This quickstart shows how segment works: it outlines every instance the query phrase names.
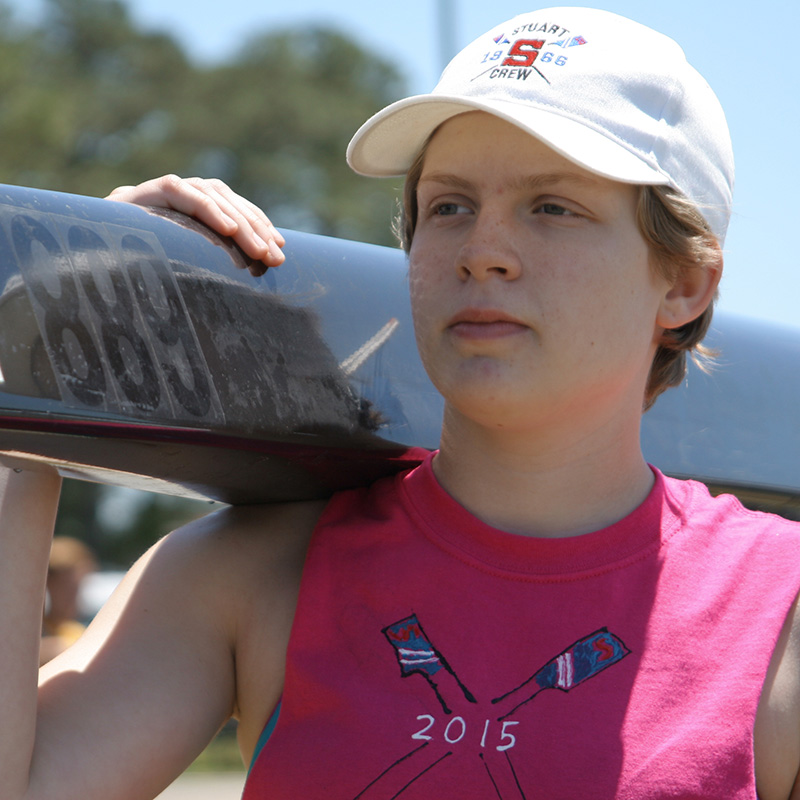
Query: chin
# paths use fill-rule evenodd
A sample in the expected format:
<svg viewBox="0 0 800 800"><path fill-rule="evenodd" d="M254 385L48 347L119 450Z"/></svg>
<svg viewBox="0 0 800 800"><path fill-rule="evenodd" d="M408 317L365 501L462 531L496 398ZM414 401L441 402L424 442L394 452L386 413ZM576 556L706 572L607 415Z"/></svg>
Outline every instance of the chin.
<svg viewBox="0 0 800 800"><path fill-rule="evenodd" d="M446 399L448 404L462 417L488 430L507 430L519 427L529 427L532 418L531 413L536 404L528 395L521 397L500 391L495 387L483 387L482 390L460 392L454 399Z"/></svg>

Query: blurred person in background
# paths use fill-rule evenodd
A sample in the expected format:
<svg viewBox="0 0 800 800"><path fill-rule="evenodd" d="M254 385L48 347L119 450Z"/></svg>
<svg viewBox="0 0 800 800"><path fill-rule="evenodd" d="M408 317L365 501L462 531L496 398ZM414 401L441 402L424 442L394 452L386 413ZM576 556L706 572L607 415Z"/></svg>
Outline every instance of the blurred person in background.
<svg viewBox="0 0 800 800"><path fill-rule="evenodd" d="M82 634L85 629L79 606L79 595L84 579L98 568L94 555L88 546L79 540L69 536L55 536L52 543L47 576L47 595L44 610L40 656L40 665L46 663L73 644Z"/></svg>

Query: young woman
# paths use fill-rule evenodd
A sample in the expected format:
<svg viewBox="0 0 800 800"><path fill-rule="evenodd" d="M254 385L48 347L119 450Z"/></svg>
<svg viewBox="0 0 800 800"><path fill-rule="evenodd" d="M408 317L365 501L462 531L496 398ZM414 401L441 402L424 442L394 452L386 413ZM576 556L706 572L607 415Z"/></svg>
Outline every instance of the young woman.
<svg viewBox="0 0 800 800"><path fill-rule="evenodd" d="M151 798L185 768L230 715L237 716L243 757L252 763L245 798L613 797L800 798L794 787L800 761L800 657L794 601L800 586L800 531L795 523L743 510L733 498L712 499L699 484L668 479L645 463L638 442L642 409L682 376L684 357L703 337L722 267L721 248L729 213L732 166L727 128L714 96L673 41L613 14L585 9L550 9L525 14L490 31L457 55L433 93L391 105L361 128L348 151L352 166L368 174L407 173L405 232L417 340L426 368L446 400L441 449L416 470L319 503L226 509L168 535L143 557L79 643L42 670L38 699L34 684L42 595L59 478L48 471L5 472L0 507L0 624L8 646L0 655L0 702L4 711L0 798ZM217 182L170 177L115 191L113 199L175 206L233 237L266 267L279 265L282 240L263 213Z"/></svg>

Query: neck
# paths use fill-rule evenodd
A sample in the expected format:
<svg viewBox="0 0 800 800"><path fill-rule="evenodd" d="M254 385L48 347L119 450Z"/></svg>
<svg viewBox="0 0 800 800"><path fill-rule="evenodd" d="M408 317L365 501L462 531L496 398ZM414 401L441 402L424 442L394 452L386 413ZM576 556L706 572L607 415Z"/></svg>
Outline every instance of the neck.
<svg viewBox="0 0 800 800"><path fill-rule="evenodd" d="M601 529L623 518L644 501L653 484L653 476L642 455L639 440L639 419L628 415L620 426L610 421L592 428L557 430L551 426L542 430L514 431L490 430L473 422L448 406L445 412L441 449L434 462L435 475L446 491L478 518L494 527L513 533L553 538L577 535Z"/></svg>

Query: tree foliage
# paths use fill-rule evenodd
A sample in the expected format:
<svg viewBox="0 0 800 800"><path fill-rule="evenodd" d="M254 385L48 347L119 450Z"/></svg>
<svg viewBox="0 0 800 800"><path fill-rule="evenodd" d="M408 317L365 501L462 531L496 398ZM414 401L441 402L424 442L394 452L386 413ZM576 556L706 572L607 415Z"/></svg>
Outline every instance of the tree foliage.
<svg viewBox="0 0 800 800"><path fill-rule="evenodd" d="M390 230L398 181L373 181L355 176L345 165L344 152L350 136L369 115L402 94L404 84L395 67L337 32L323 29L265 31L251 39L231 61L213 66L194 64L171 35L138 29L122 0L46 0L44 17L34 25L23 26L15 18L10 0L0 1L0 182L102 197L116 186L137 183L164 173L220 177L265 209L280 226L386 244L394 243ZM143 547L185 517L207 510L208 506L159 496L125 507L126 526L105 530L102 511L114 500L108 487L68 480L65 488L56 532L86 539L105 563L128 564Z"/></svg>
<svg viewBox="0 0 800 800"><path fill-rule="evenodd" d="M371 181L350 173L343 157L351 133L371 114L401 94L404 85L395 67L332 30L269 31L253 38L231 62L214 66L195 65L169 34L139 31L121 0L47 0L43 22L27 29L13 23L8 0L0 2L0 94L0 182L102 196L115 186L136 183L166 172L220 177L265 209L283 226L386 244L393 243L390 224L394 209L397 181Z"/></svg>

